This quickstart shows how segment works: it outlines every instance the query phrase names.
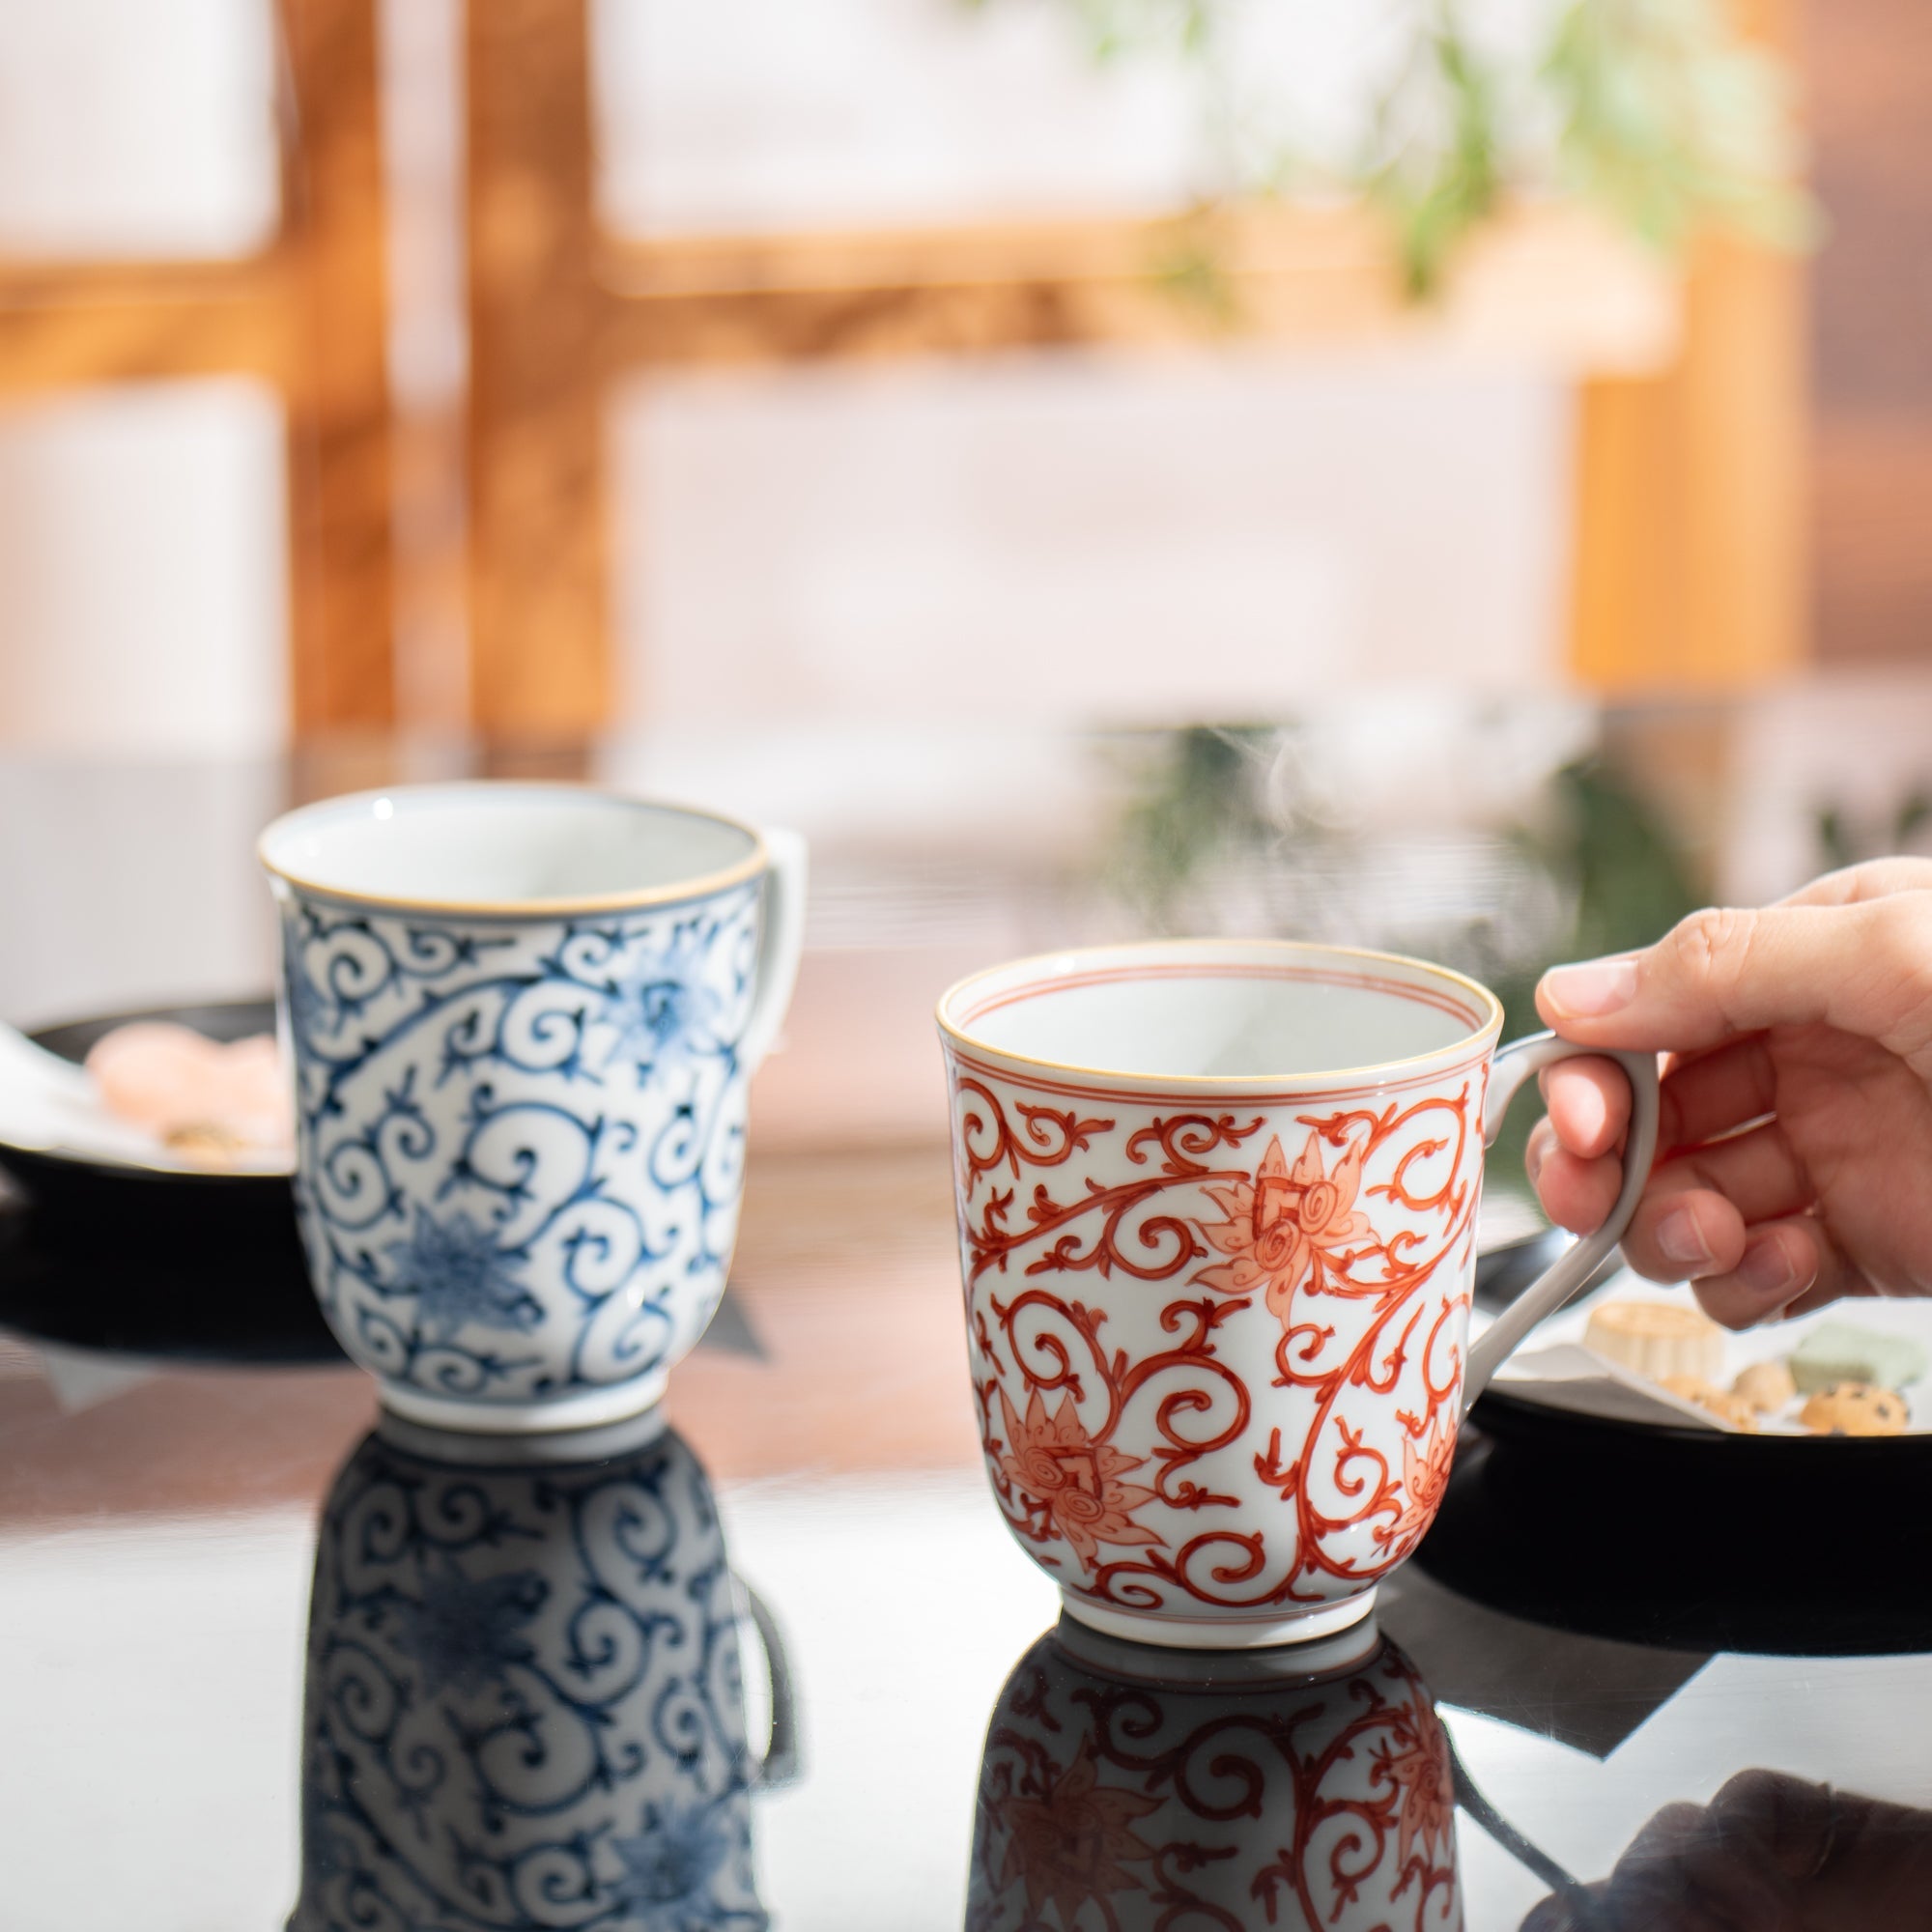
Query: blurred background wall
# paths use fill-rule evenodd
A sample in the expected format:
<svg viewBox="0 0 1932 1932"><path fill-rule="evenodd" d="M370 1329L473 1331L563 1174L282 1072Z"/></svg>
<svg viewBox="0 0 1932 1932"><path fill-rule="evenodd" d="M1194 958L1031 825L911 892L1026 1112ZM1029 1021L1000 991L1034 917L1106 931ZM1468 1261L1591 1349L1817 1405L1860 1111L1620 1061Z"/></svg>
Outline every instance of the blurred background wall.
<svg viewBox="0 0 1932 1932"><path fill-rule="evenodd" d="M176 936L76 984L73 945L8 949L0 1003L14 1018L266 976L245 837L281 797L461 770L604 778L802 826L818 844L820 888L792 1052L764 1081L762 1132L798 1132L832 1067L865 1095L852 1134L932 1125L924 1011L945 976L999 951L1179 924L1306 932L1436 951L1520 991L1539 961L1586 943L1627 943L1701 895L1766 896L1833 860L1918 838L1932 810L1932 567L1920 530L1932 471L1927 25L1901 0L181 0L162 14L134 0L0 1L0 837L42 867L30 925L100 917L53 800L136 773L179 801L180 836L128 839L127 880Z"/></svg>

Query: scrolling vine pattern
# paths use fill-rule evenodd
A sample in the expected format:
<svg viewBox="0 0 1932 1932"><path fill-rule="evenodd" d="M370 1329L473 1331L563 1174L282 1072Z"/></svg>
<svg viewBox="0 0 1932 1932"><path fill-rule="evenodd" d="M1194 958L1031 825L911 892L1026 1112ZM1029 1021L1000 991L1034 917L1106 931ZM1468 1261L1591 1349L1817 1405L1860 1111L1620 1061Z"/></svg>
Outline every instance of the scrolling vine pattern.
<svg viewBox="0 0 1932 1932"><path fill-rule="evenodd" d="M1427 1690L1400 1652L1386 1645L1349 1675L1321 1684L1247 1684L1219 1690L1119 1682L1072 1658L1049 1634L1017 1666L991 1722L981 1769L966 1924L969 1932L1146 1932L1179 1924L1239 1932L1257 1923L1383 1932L1451 1932L1462 1921L1455 1866L1453 1774L1448 1747Z"/></svg>
<svg viewBox="0 0 1932 1932"><path fill-rule="evenodd" d="M1019 1084L955 1067L956 1186L969 1331L984 1454L1006 1520L1071 1588L1127 1609L1171 1609L1182 1600L1256 1614L1356 1594L1408 1550L1432 1519L1449 1474L1468 1297L1455 1262L1467 1258L1476 1204L1480 1072L1378 1105L1293 1112L1133 1111L1117 1096L1084 1095L1065 1107L1027 1097ZM1257 1483L1273 1503L1274 1534L1253 1527ZM1085 1275L1094 1286L1074 1295L1065 1277Z"/></svg>
<svg viewBox="0 0 1932 1932"><path fill-rule="evenodd" d="M750 1010L757 932L756 887L646 915L497 925L362 914L297 898L284 911L285 999L298 1079L298 1210L325 1311L354 1352L395 1379L462 1400L518 1402L643 1376L693 1341L717 1305L735 1231L747 1087L736 1050Z"/></svg>
<svg viewBox="0 0 1932 1932"><path fill-rule="evenodd" d="M587 1470L479 1469L437 1465L369 1436L338 1477L325 1512L311 1611L303 1791L303 1886L291 1932L354 1925L360 1932L528 1932L559 1926L604 1932L763 1932L750 1855L750 1768L728 1571L708 1483L688 1447L668 1434L648 1449Z"/></svg>

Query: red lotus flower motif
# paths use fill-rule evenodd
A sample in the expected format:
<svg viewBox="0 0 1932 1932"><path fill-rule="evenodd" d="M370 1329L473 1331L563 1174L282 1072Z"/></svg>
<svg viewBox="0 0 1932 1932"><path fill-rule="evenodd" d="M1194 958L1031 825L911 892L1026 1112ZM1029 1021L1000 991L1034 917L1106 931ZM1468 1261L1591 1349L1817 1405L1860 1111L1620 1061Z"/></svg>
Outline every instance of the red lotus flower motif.
<svg viewBox="0 0 1932 1932"><path fill-rule="evenodd" d="M1037 1389L1031 1394L1023 1422L1002 1387L1000 1394L1009 1448L1000 1459L1000 1468L1050 1522L1088 1569L1095 1564L1098 1545L1161 1545L1161 1535L1131 1520L1132 1512L1155 1497L1152 1489L1118 1480L1144 1463L1088 1436L1069 1393L1049 1418Z"/></svg>
<svg viewBox="0 0 1932 1932"><path fill-rule="evenodd" d="M1399 1728L1387 1755L1378 1760L1378 1771L1393 1785L1396 1795L1399 1866L1406 1866L1418 1848L1426 1863L1433 1863L1453 1850L1455 1797L1453 1771L1448 1740L1437 1718L1425 1702L1412 1707L1413 1726Z"/></svg>
<svg viewBox="0 0 1932 1932"><path fill-rule="evenodd" d="M1403 1442L1403 1488L1407 1499L1394 1523L1377 1528L1376 1537L1396 1555L1406 1554L1429 1526L1446 1492L1453 1463L1455 1433L1453 1420L1445 1418L1419 1453L1412 1438L1406 1435Z"/></svg>
<svg viewBox="0 0 1932 1932"><path fill-rule="evenodd" d="M1214 1248L1232 1259L1202 1271L1196 1281L1234 1293L1245 1293L1265 1281L1267 1306L1286 1325L1293 1292L1315 1270L1321 1258L1375 1238L1369 1219L1353 1208L1360 1183L1365 1143L1353 1141L1340 1154L1332 1171L1324 1174L1319 1135L1312 1131L1291 1173L1278 1137L1272 1138L1253 1180L1205 1188L1230 1217L1223 1222L1202 1224L1202 1233Z"/></svg>
<svg viewBox="0 0 1932 1932"><path fill-rule="evenodd" d="M997 1803L997 1817L1009 1833L998 1886L1003 1891L1017 1876L1024 1879L1030 1919L1039 1921L1043 1903L1050 1899L1057 1906L1060 1925L1071 1928L1082 1906L1128 1889L1143 1889L1141 1880L1123 1868L1123 1862L1151 1859L1155 1852L1130 1830L1131 1821L1158 1808L1159 1800L1127 1790L1099 1788L1091 1740L1083 1739L1077 1754L1037 1798L1013 1794Z"/></svg>

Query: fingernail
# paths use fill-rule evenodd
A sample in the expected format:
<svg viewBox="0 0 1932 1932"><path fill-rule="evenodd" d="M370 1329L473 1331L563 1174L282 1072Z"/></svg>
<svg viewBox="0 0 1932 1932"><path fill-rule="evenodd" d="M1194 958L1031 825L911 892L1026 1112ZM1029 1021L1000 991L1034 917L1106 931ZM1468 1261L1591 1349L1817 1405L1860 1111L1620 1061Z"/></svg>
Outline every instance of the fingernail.
<svg viewBox="0 0 1932 1932"><path fill-rule="evenodd" d="M1629 1004L1636 991L1637 968L1634 958L1617 957L1556 967L1544 974L1540 987L1549 1007L1562 1016L1588 1018L1605 1015Z"/></svg>
<svg viewBox="0 0 1932 1932"><path fill-rule="evenodd" d="M1784 1243L1775 1235L1751 1243L1746 1250L1736 1271L1741 1281L1755 1293L1768 1297L1788 1297L1801 1286Z"/></svg>
<svg viewBox="0 0 1932 1932"><path fill-rule="evenodd" d="M1667 1212L1658 1225L1655 1237L1659 1249L1665 1259L1691 1273L1708 1266L1713 1258L1692 1210L1687 1207L1680 1207Z"/></svg>

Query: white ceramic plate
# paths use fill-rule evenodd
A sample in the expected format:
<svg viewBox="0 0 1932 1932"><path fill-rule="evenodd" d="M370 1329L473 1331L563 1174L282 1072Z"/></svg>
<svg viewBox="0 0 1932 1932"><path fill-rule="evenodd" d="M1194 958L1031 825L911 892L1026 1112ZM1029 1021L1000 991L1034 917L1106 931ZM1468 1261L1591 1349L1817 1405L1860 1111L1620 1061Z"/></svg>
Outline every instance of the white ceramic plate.
<svg viewBox="0 0 1932 1932"><path fill-rule="evenodd" d="M274 1029L272 1003L257 1000L107 1016L43 1030L27 1045L8 1031L0 1029L0 1163L11 1153L26 1157L14 1163L23 1170L42 1162L99 1173L201 1180L288 1178L294 1164L286 1152L246 1152L219 1164L185 1158L154 1134L109 1115L80 1061L97 1037L130 1019L168 1019L222 1041Z"/></svg>
<svg viewBox="0 0 1932 1932"><path fill-rule="evenodd" d="M1618 1299L1688 1304L1690 1288L1660 1286L1624 1270L1539 1325L1496 1375L1493 1385L1515 1399L1547 1407L1676 1429L1693 1425L1723 1434L1723 1426L1706 1412L1581 1349L1590 1312L1600 1302ZM1915 1340L1932 1356L1932 1299L1849 1299L1817 1314L1735 1334L1726 1332L1722 1386L1749 1364L1789 1354L1808 1331L1832 1320ZM1900 1391L1910 1410L1909 1435L1932 1435L1932 1371L1927 1377ZM1821 1439L1794 1424L1781 1426L1773 1420L1759 1434L1803 1435L1807 1440Z"/></svg>

